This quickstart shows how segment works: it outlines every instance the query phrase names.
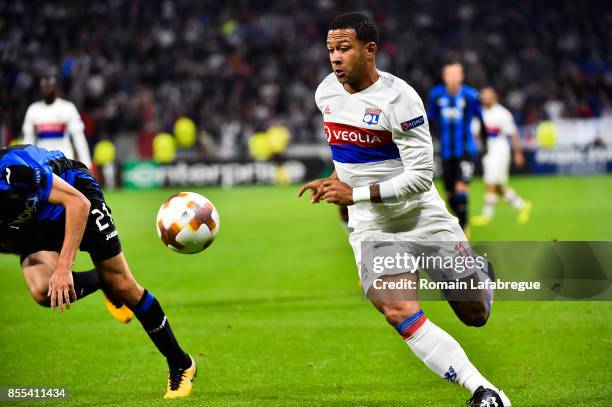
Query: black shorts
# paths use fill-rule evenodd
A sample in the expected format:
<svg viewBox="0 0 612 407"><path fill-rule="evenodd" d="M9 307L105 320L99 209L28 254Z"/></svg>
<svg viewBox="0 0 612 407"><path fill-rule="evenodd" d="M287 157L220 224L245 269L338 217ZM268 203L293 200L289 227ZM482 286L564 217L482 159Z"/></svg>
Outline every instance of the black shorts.
<svg viewBox="0 0 612 407"><path fill-rule="evenodd" d="M106 203L102 192L99 186L93 179L85 178L76 178L73 186L87 197L91 205L83 237L79 249L89 253L92 261L102 261L118 255L122 251L121 246L111 214L111 210ZM39 251L51 251L60 252L64 241L65 217L55 221L40 221L24 227L20 234L19 254L21 262L29 255Z"/></svg>
<svg viewBox="0 0 612 407"><path fill-rule="evenodd" d="M470 157L457 158L456 156L448 159L443 159L443 178L445 191L455 191L455 184L460 181L469 184L472 178L474 172L475 166L474 160Z"/></svg>

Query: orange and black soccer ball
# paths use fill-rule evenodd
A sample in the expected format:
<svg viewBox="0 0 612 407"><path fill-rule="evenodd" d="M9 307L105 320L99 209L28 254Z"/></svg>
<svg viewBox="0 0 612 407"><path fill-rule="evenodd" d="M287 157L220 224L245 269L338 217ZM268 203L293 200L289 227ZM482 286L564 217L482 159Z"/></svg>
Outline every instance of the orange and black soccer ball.
<svg viewBox="0 0 612 407"><path fill-rule="evenodd" d="M220 223L218 211L212 203L202 195L191 192L180 192L167 199L159 209L156 223L158 235L165 246L177 252L185 254L194 254L202 251L212 244L219 230Z"/></svg>

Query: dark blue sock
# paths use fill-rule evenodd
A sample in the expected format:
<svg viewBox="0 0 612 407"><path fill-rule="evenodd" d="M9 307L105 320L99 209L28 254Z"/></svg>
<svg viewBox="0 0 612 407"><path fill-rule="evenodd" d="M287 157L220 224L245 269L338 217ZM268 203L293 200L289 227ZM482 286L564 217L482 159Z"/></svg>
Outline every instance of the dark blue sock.
<svg viewBox="0 0 612 407"><path fill-rule="evenodd" d="M166 357L170 369L187 368L191 365L191 360L187 354L181 349L173 333L168 320L156 298L146 289L141 299L132 310L159 351Z"/></svg>

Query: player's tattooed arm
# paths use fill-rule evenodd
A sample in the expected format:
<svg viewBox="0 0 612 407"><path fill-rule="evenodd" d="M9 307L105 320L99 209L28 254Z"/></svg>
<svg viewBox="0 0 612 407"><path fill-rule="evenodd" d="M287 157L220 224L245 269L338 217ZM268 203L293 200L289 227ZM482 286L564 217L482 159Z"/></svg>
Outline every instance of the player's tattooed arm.
<svg viewBox="0 0 612 407"><path fill-rule="evenodd" d="M382 198L380 190L380 184L374 184L369 186L370 196L370 201L374 203L383 203Z"/></svg>
<svg viewBox="0 0 612 407"><path fill-rule="evenodd" d="M364 202L379 203L383 203L383 199L381 192L381 184L372 184L368 186L357 187L352 189L352 199L354 203Z"/></svg>
<svg viewBox="0 0 612 407"><path fill-rule="evenodd" d="M56 267L49 281L49 294L52 310L56 305L61 313L63 310L63 302L69 310L71 300L76 302L76 295L71 271L85 228L89 214L90 202L82 193L54 174L52 180L51 192L48 199L50 203L65 206L65 236Z"/></svg>

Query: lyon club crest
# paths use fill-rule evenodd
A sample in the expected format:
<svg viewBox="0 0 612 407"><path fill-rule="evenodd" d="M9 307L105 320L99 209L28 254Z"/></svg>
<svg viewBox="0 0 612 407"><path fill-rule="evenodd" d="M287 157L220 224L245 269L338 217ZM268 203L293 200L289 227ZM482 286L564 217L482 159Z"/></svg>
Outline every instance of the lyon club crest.
<svg viewBox="0 0 612 407"><path fill-rule="evenodd" d="M370 125L374 124L378 124L381 111L380 109L370 108L366 108L363 119L363 122Z"/></svg>

